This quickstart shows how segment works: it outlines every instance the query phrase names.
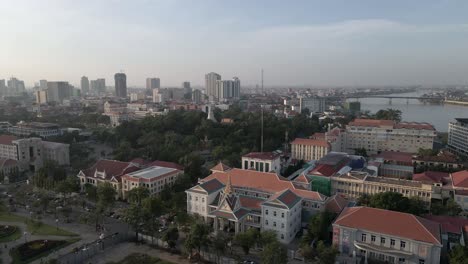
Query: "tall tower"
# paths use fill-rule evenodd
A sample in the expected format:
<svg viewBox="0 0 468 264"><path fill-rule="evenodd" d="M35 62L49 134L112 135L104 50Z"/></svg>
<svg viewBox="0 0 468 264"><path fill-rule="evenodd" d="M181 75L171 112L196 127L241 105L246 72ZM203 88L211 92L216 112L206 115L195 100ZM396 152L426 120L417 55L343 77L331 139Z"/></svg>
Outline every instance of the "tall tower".
<svg viewBox="0 0 468 264"><path fill-rule="evenodd" d="M146 88L150 90L158 88L160 88L160 79L158 78L147 78L146 81Z"/></svg>
<svg viewBox="0 0 468 264"><path fill-rule="evenodd" d="M88 93L89 91L89 85L90 85L88 77L84 76L82 77L81 78L81 85L82 95L84 95Z"/></svg>
<svg viewBox="0 0 468 264"><path fill-rule="evenodd" d="M115 92L116 96L122 98L126 98L127 96L127 92L126 75L123 73L117 73L114 75L115 81Z"/></svg>
<svg viewBox="0 0 468 264"><path fill-rule="evenodd" d="M219 90L216 88L218 87L217 83L220 79L221 81L221 75L220 75L216 73L212 72L205 75L205 84L206 94L210 99L211 100L217 101L219 97Z"/></svg>

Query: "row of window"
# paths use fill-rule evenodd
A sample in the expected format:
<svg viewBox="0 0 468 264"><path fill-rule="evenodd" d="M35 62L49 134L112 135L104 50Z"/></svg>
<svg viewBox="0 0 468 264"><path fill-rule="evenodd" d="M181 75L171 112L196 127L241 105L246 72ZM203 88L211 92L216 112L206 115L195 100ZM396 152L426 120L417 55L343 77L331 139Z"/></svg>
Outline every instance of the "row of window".
<svg viewBox="0 0 468 264"><path fill-rule="evenodd" d="M400 241L400 244L399 249L406 249L406 241ZM390 239L390 246L391 248L395 248L396 239ZM361 241L363 242L367 242L367 238L368 238L367 234L362 234L361 237ZM380 237L380 243L381 245L385 245L387 240L386 239L385 237ZM375 235L371 235L370 238L370 242L372 243L376 243L376 237Z"/></svg>

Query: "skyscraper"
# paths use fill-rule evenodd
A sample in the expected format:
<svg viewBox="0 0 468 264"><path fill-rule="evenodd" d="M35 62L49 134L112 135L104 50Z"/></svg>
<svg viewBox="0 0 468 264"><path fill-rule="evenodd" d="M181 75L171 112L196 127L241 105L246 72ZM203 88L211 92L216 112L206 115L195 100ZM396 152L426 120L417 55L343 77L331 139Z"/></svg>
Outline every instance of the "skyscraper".
<svg viewBox="0 0 468 264"><path fill-rule="evenodd" d="M90 84L88 78L86 76L82 76L84 77L81 77L81 85L82 95L84 95L88 93L89 91L89 86Z"/></svg>
<svg viewBox="0 0 468 264"><path fill-rule="evenodd" d="M11 95L17 95L23 93L25 90L25 86L24 81L18 80L17 78L13 77L7 82L8 84L8 93Z"/></svg>
<svg viewBox="0 0 468 264"><path fill-rule="evenodd" d="M184 90L184 94L186 94L191 95L192 93L192 89L190 83L191 82L186 81L182 83L182 87Z"/></svg>
<svg viewBox="0 0 468 264"><path fill-rule="evenodd" d="M106 92L106 88L105 79L101 78L102 79L92 80L91 79L90 85L91 91L96 94L101 94Z"/></svg>
<svg viewBox="0 0 468 264"><path fill-rule="evenodd" d="M4 79L0 79L0 96L3 96L7 94L7 88L5 84L5 80Z"/></svg>
<svg viewBox="0 0 468 264"><path fill-rule="evenodd" d="M234 76L232 80L218 80L217 83L218 100L221 101L226 100L239 99L240 97L240 82L239 78L235 77Z"/></svg>
<svg viewBox="0 0 468 264"><path fill-rule="evenodd" d="M160 88L160 79L158 78L147 78L146 81L146 87L147 89L151 89Z"/></svg>
<svg viewBox="0 0 468 264"><path fill-rule="evenodd" d="M127 96L127 92L126 75L123 73L117 73L114 75L115 81L115 93L117 97L126 98Z"/></svg>
<svg viewBox="0 0 468 264"><path fill-rule="evenodd" d="M47 82L48 84L47 80L40 80L39 83L40 90L46 90L48 87Z"/></svg>
<svg viewBox="0 0 468 264"><path fill-rule="evenodd" d="M192 101L196 104L200 104L202 101L202 96L203 96L201 91L197 89L195 89L192 93Z"/></svg>
<svg viewBox="0 0 468 264"><path fill-rule="evenodd" d="M216 73L212 72L205 75L205 84L206 94L209 98L210 101L218 101L219 95L219 93L217 87L217 81L221 80L221 75L220 75Z"/></svg>
<svg viewBox="0 0 468 264"><path fill-rule="evenodd" d="M71 91L70 86L68 82L60 81L56 82L48 82L47 84L48 88L47 89L47 93L46 97L48 102L57 102L61 103L64 99L69 99L71 96Z"/></svg>

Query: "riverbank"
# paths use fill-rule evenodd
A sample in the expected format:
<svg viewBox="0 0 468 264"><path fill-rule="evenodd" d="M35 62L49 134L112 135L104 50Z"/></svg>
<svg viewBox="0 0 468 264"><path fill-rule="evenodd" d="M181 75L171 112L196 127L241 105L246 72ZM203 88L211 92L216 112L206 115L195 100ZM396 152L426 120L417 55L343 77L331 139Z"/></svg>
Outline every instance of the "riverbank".
<svg viewBox="0 0 468 264"><path fill-rule="evenodd" d="M468 106L468 102L462 101L461 101L445 100L444 103L446 104L459 105L464 106Z"/></svg>

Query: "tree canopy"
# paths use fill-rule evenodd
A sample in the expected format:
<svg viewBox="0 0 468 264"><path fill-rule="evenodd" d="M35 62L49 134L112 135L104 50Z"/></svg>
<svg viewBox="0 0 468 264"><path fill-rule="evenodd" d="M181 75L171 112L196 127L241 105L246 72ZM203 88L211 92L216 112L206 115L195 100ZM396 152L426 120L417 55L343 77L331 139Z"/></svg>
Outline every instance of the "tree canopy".
<svg viewBox="0 0 468 264"><path fill-rule="evenodd" d="M393 109L389 108L387 109L382 109L377 112L373 117L376 119L385 120L393 120L399 122L400 122L402 117L402 114L401 110Z"/></svg>

